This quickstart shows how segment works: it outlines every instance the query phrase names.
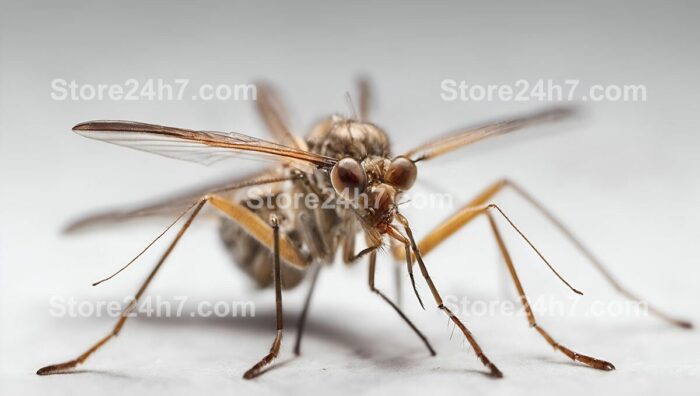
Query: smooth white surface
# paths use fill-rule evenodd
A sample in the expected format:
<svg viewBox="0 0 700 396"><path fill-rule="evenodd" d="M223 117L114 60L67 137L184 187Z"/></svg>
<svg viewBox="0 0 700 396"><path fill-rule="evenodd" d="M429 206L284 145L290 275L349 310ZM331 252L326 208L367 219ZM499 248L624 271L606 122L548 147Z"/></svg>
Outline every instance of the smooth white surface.
<svg viewBox="0 0 700 396"><path fill-rule="evenodd" d="M91 119L129 119L197 128L230 130L265 136L249 102L56 102L48 96L53 78L112 84L130 78L190 78L195 83L246 83L262 76L279 84L291 102L299 132L325 113L347 110L343 93L352 88L352 78L362 71L375 79L378 104L375 120L392 134L398 152L452 128L545 106L539 103L445 103L440 98L440 80L447 78L486 83L510 83L521 78L579 79L588 84L646 84L650 99L643 103L586 103L582 120L481 144L423 167L419 189L454 193L456 206L498 177L507 176L521 183L564 219L626 284L668 311L699 322L697 233L699 185L698 69L696 6L527 4L432 6L388 4L378 8L349 4L236 6L176 4L151 5L45 6L3 2L0 29L0 361L1 389L8 394L286 394L534 394L621 394L695 393L700 383L700 342L697 332L680 331L651 318L628 317L598 318L579 314L542 318L540 323L562 342L575 350L611 360L619 369L608 374L573 364L545 344L520 316L464 317L489 356L507 376L499 382L483 376L483 369L457 333L450 341L444 317L431 306L422 312L408 289L403 290L406 310L437 347L438 356L430 359L416 337L366 286L366 263L349 269L337 265L323 274L312 308L302 357L292 359L293 329L305 288L284 295L288 330L276 368L255 381L242 381L241 374L267 351L274 335L272 292L256 293L229 261L216 238L216 226L201 224L185 237L149 291L164 298L189 296L184 318L141 318L127 323L123 333L72 375L37 377L33 372L41 366L71 358L109 331L113 318L53 318L48 314L52 295L92 302L117 300L134 291L163 246L114 280L94 289L89 285L122 265L168 222L142 224L67 238L58 233L67 220L87 211L142 200L245 169L259 165L237 160L206 168L94 142L68 132L75 123ZM475 299L517 301L484 221L460 233L426 259L444 294ZM497 200L574 285L585 291L581 303L621 301L570 245L519 199L507 193ZM505 234L528 293L570 303L570 294L510 231ZM255 300L256 318L188 318L197 301ZM407 213L420 236L451 212L447 209ZM378 282L392 295L389 260L384 257ZM418 281L425 300L430 292Z"/></svg>

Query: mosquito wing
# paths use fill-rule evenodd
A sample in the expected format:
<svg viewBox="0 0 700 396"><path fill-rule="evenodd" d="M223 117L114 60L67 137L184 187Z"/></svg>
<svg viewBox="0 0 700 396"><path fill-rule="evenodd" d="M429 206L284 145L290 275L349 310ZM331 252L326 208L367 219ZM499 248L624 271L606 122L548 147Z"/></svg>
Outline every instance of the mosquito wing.
<svg viewBox="0 0 700 396"><path fill-rule="evenodd" d="M406 157L411 158L415 161L428 160L486 138L500 135L527 127L535 125L559 120L573 114L572 108L553 108L526 116L521 117L469 128L457 131L453 133L421 145L411 150L404 154Z"/></svg>
<svg viewBox="0 0 700 396"><path fill-rule="evenodd" d="M71 233L83 231L93 227L110 226L133 220L160 217L173 218L207 194L217 194L231 199L234 193L246 188L262 185L270 185L290 180L296 176L281 176L272 170L267 170L255 174L223 180L176 194L144 204L122 209L105 210L79 218L68 224L64 229L63 233Z"/></svg>
<svg viewBox="0 0 700 396"><path fill-rule="evenodd" d="M274 137L277 142L296 149L306 150L307 148L305 141L296 135L289 129L290 123L288 113L281 96L271 84L259 81L255 83L257 89L256 106L257 110L268 130Z"/></svg>
<svg viewBox="0 0 700 396"><path fill-rule="evenodd" d="M233 132L229 133L210 131L200 131L127 121L91 121L76 125L73 130L77 133L86 137L161 155L168 157L201 163L207 165L233 157L266 158L303 167L331 168L336 161L332 158Z"/></svg>

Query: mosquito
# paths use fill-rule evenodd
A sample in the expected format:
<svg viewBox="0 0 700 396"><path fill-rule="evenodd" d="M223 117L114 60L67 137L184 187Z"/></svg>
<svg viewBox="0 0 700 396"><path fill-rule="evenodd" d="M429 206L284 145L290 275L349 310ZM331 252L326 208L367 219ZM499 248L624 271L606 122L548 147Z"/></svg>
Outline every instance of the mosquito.
<svg viewBox="0 0 700 396"><path fill-rule="evenodd" d="M246 379L257 377L279 355L283 333L282 290L296 287L310 273L310 285L300 318L294 350L298 356L305 321L320 269L333 263L338 253L347 265L367 258L369 289L389 305L419 338L431 356L436 354L428 340L396 303L375 285L375 272L378 253L386 248L398 263L405 263L405 269L419 303L423 306L414 275L415 264L430 291L435 304L462 333L472 350L491 376L500 378L503 374L487 356L463 321L446 306L424 260L426 256L448 238L480 216L485 216L526 313L528 322L552 347L572 360L599 370L615 370L613 363L576 352L555 340L537 321L495 219L498 215L519 235L559 279L575 293L581 294L561 276L501 207L492 202L495 196L506 189L512 190L548 220L581 252L616 290L632 300L644 301L623 287L594 254L554 215L521 187L506 179L496 181L417 241L407 218L399 210L400 198L415 184L420 164L481 140L535 125L561 120L571 114L571 109L555 108L498 122L462 129L430 141L400 155L392 155L387 132L368 120L373 101L370 83L365 79L358 79L358 106L351 116L334 115L321 120L304 139L290 132L287 110L276 90L268 83L258 83L256 107L274 142L235 133L193 130L128 121L91 121L78 124L72 130L83 136L170 157L209 165L220 160L242 156L272 160L275 165L257 174L228 181L133 209L104 212L84 218L70 225L67 230L73 231L96 225L105 225L140 217L169 214L176 219L129 263L104 281L124 270L173 227L182 222L176 235L109 333L73 360L44 367L36 372L40 375L64 373L83 363L95 352L120 333L129 315L179 241L205 208L213 208L221 216L220 235L235 263L261 287L274 287L276 308L276 332L270 350L242 376ZM254 193L266 199L291 192L313 197L322 202L339 203L331 206L282 208L274 205L262 207L252 205L253 198L239 195L254 188L261 190ZM650 313L678 327L691 328L690 322L674 318L650 305ZM366 247L356 250L357 236L364 237Z"/></svg>

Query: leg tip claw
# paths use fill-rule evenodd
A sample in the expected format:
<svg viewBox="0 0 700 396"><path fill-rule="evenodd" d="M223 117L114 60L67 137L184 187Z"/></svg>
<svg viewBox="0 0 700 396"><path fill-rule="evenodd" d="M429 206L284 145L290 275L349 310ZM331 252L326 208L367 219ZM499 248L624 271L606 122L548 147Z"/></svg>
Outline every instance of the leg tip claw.
<svg viewBox="0 0 700 396"><path fill-rule="evenodd" d="M686 329L693 329L694 327L691 321L684 321L682 320L680 321L675 322L677 326Z"/></svg>
<svg viewBox="0 0 700 396"><path fill-rule="evenodd" d="M36 374L41 376L59 373L66 370L61 367L61 365L50 365L41 368L36 371Z"/></svg>
<svg viewBox="0 0 700 396"><path fill-rule="evenodd" d="M603 367L602 365L601 370L610 371L616 370L616 368L612 363L608 362L603 362Z"/></svg>
<svg viewBox="0 0 700 396"><path fill-rule="evenodd" d="M490 370L490 376L498 379L503 378L503 374L494 364L490 363L489 362L488 367Z"/></svg>
<svg viewBox="0 0 700 396"><path fill-rule="evenodd" d="M51 367L49 366L45 367L43 367L37 370L36 373L38 375L46 375L50 373L51 371Z"/></svg>
<svg viewBox="0 0 700 396"><path fill-rule="evenodd" d="M617 368L611 363L604 360L598 359L583 355L578 355L576 360L588 366L599 370L606 371L611 371Z"/></svg>
<svg viewBox="0 0 700 396"><path fill-rule="evenodd" d="M64 363L51 365L43 367L36 371L36 374L41 376L55 374L59 374L67 372L71 369L77 366L81 362L76 360L75 360L67 362Z"/></svg>

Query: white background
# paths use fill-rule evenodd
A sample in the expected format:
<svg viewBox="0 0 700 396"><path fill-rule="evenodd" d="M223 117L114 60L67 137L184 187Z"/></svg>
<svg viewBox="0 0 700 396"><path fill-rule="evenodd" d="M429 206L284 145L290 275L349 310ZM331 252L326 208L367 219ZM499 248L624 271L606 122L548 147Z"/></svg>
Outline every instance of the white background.
<svg viewBox="0 0 700 396"><path fill-rule="evenodd" d="M649 100L636 103L580 103L585 116L571 122L482 143L422 166L417 191L449 191L460 205L492 181L505 175L519 182L562 217L628 286L672 313L698 322L698 198L700 193L698 119L698 7L692 3L561 4L557 2L444 5L388 3L378 7L347 2L310 4L273 3L245 6L184 2L44 5L2 1L0 24L0 388L11 394L163 393L256 394L388 394L463 393L592 394L605 391L620 394L692 393L700 383L700 343L696 332L679 330L650 317L570 315L542 317L541 322L558 340L578 351L611 360L619 370L607 373L586 368L553 351L522 318L497 315L463 317L489 356L507 376L499 382L486 377L477 360L431 304L424 313L405 290L406 310L437 347L438 357L430 358L410 330L366 287L366 263L348 269L339 264L322 274L310 316L302 357L292 359L293 328L305 287L284 295L288 330L276 368L255 381L242 381L241 374L267 351L274 334L272 292L258 292L229 261L217 238L215 223L202 223L185 236L149 291L165 299L187 295L189 307L201 301L254 300L256 318L189 318L140 318L127 323L122 334L72 375L39 377L33 373L38 367L72 358L111 329L113 318L55 318L48 314L52 295L86 302L113 301L133 293L164 246L160 246L112 281L94 289L90 284L127 262L167 221L116 228L73 237L60 236L60 227L79 214L111 206L136 202L261 165L237 160L207 168L90 141L69 132L74 123L92 119L129 119L203 129L232 130L262 137L266 135L249 102L177 102L53 101L49 84L55 77L87 83L120 83L129 78L190 78L193 84L244 84L263 77L279 85L292 105L296 130L304 133L315 119L332 112L347 112L344 94L360 72L373 77L379 102L373 120L390 132L397 152L457 127L547 106L536 102L443 102L439 84L446 77L475 84L512 83L519 79L579 79L584 84L646 84ZM485 221L478 221L426 258L436 283L446 295L489 301L516 301ZM585 293L579 303L623 301L570 245L517 197L506 193L497 199L569 280ZM549 296L568 305L572 296L510 231L505 234L530 297ZM455 208L407 212L420 236ZM391 294L390 259L382 258L378 282ZM430 292L418 281L426 302Z"/></svg>

